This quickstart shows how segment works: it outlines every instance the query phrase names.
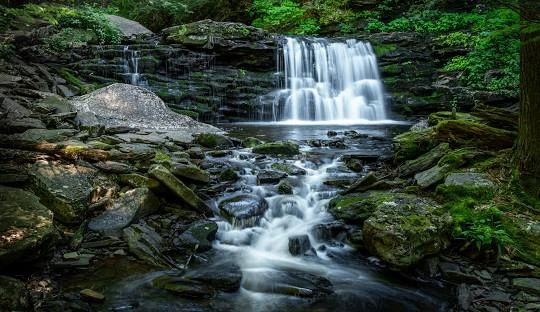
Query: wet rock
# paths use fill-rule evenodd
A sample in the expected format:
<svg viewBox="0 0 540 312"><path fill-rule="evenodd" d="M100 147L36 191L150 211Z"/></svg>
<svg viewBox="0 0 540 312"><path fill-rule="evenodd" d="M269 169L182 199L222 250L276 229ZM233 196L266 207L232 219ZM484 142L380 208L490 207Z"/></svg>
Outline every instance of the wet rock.
<svg viewBox="0 0 540 312"><path fill-rule="evenodd" d="M280 182L277 187L278 189L278 193L281 194L287 195L288 194L293 194L293 189L289 182L285 180L284 180Z"/></svg>
<svg viewBox="0 0 540 312"><path fill-rule="evenodd" d="M137 169L134 167L127 164L113 161L107 161L103 162L99 162L94 164L94 166L105 172L109 173L124 174L135 172Z"/></svg>
<svg viewBox="0 0 540 312"><path fill-rule="evenodd" d="M96 302L101 302L105 300L105 296L103 294L93 290L89 289L84 289L80 291L81 300L82 299L87 301Z"/></svg>
<svg viewBox="0 0 540 312"><path fill-rule="evenodd" d="M525 291L529 291L538 294L540 294L540 279L536 278L516 278L512 280L512 286L515 286L514 287Z"/></svg>
<svg viewBox="0 0 540 312"><path fill-rule="evenodd" d="M234 147L234 143L227 137L223 135L219 134L211 133L204 133L206 134L201 134L196 136L196 143L197 143L204 147L213 149L220 148L225 149Z"/></svg>
<svg viewBox="0 0 540 312"><path fill-rule="evenodd" d="M210 179L209 173L193 165L175 164L170 170L172 174L179 178L203 184L207 184Z"/></svg>
<svg viewBox="0 0 540 312"><path fill-rule="evenodd" d="M213 214L209 207L188 187L181 181L177 178L168 170L164 167L160 165L156 165L151 168L148 174L163 184L175 195L182 200L192 208L201 213L209 215Z"/></svg>
<svg viewBox="0 0 540 312"><path fill-rule="evenodd" d="M287 238L289 241L288 246L289 252L294 256L300 256L305 254L310 251L314 252L313 248L312 246L308 235L298 235Z"/></svg>
<svg viewBox="0 0 540 312"><path fill-rule="evenodd" d="M123 239L128 242L129 252L141 260L153 265L160 267L170 267L169 261L166 260L160 251L162 239L154 230L147 226L138 224L135 224L123 230Z"/></svg>
<svg viewBox="0 0 540 312"><path fill-rule="evenodd" d="M72 164L64 164L56 162L38 161L33 167L31 173L31 188L35 194L39 196L41 200L54 214L55 219L67 224L79 223L84 220L88 213L88 206L93 202L97 201L100 194L107 194L111 195L115 190L115 186L105 180L100 180L97 171L93 168Z"/></svg>
<svg viewBox="0 0 540 312"><path fill-rule="evenodd" d="M295 165L290 164L286 163L273 163L271 166L272 169L284 172L288 174L293 176L304 175L306 174L306 170Z"/></svg>
<svg viewBox="0 0 540 312"><path fill-rule="evenodd" d="M347 234L350 228L341 221L334 221L329 223L319 224L312 228L311 233L317 240L330 241L332 240L343 241L347 238Z"/></svg>
<svg viewBox="0 0 540 312"><path fill-rule="evenodd" d="M248 272L244 272L243 288L257 292L269 293L286 295L307 298L325 297L333 293L332 285L330 281L326 278L308 273L300 272L285 272L281 271L277 272L273 271L268 273L258 272L254 273ZM263 278L260 277L264 274Z"/></svg>
<svg viewBox="0 0 540 312"><path fill-rule="evenodd" d="M88 224L88 228L93 231L108 234L119 234L121 230L142 217L146 216L155 212L159 209L160 203L157 197L147 188L137 188L128 191L121 197L113 202L113 206L98 216L92 219Z"/></svg>
<svg viewBox="0 0 540 312"><path fill-rule="evenodd" d="M281 172L269 170L261 170L257 175L257 184L276 184L280 182L280 180L287 177L287 174Z"/></svg>
<svg viewBox="0 0 540 312"><path fill-rule="evenodd" d="M197 122L186 116L172 112L158 96L146 89L137 86L125 84L116 83L102 88L80 97L72 99L71 103L79 113L77 117L82 126L87 126L91 127L97 124L109 127L123 126L134 128L149 129L172 130L181 131L187 135L194 133L220 132L220 130L212 126ZM84 114L90 115L93 117L84 119L80 117ZM186 140L188 143L191 139Z"/></svg>
<svg viewBox="0 0 540 312"><path fill-rule="evenodd" d="M239 178L239 177L235 170L231 168L228 168L224 170L219 174L218 179L221 182L229 181L234 182L238 180Z"/></svg>
<svg viewBox="0 0 540 312"><path fill-rule="evenodd" d="M242 141L242 147L248 148L252 148L258 145L260 145L264 143L264 142L256 138L252 137L248 137Z"/></svg>
<svg viewBox="0 0 540 312"><path fill-rule="evenodd" d="M337 132L332 130L329 130L327 133L328 138L329 137L332 137L337 136Z"/></svg>
<svg viewBox="0 0 540 312"><path fill-rule="evenodd" d="M378 178L375 176L373 172L369 172L368 174L354 182L348 189L343 192L343 194L355 193L356 192L362 192L366 191L373 185L378 182Z"/></svg>
<svg viewBox="0 0 540 312"><path fill-rule="evenodd" d="M256 146L252 149L254 153L259 154L272 155L279 156L277 155L290 156L294 156L300 154L299 145L295 143L287 141L283 141L279 142L274 142L261 144Z"/></svg>
<svg viewBox="0 0 540 312"><path fill-rule="evenodd" d="M363 232L365 245L368 250L385 261L399 267L406 267L416 263L427 255L435 254L449 246L449 233L452 219L448 213L444 212L440 206L430 199L397 193L389 193L390 197L378 204L373 213L364 223Z"/></svg>
<svg viewBox="0 0 540 312"><path fill-rule="evenodd" d="M479 199L484 198L491 198L496 190L496 185L491 180L487 174L468 172L462 173L452 173L446 178L445 183L437 187L437 192L447 197L452 198L459 196L464 197L468 196Z"/></svg>
<svg viewBox="0 0 540 312"><path fill-rule="evenodd" d="M58 235L53 224L53 213L39 202L39 198L33 194L23 190L9 187L0 186L0 265L7 266L32 261L47 253L57 240Z"/></svg>
<svg viewBox="0 0 540 312"><path fill-rule="evenodd" d="M264 213L267 209L268 205L265 199L255 195L247 194L232 197L224 200L219 203L219 208L221 213L233 226L242 227L252 226Z"/></svg>
<svg viewBox="0 0 540 312"><path fill-rule="evenodd" d="M215 297L216 292L214 288L202 282L191 280L184 277L178 276L163 275L152 280L152 284L154 287L162 289L173 292L183 297L201 299L207 299Z"/></svg>
<svg viewBox="0 0 540 312"><path fill-rule="evenodd" d="M447 143L441 143L436 147L416 159L405 162L406 163L399 167L400 176L405 177L417 172L423 171L429 168L438 162L440 158L450 151L449 144Z"/></svg>
<svg viewBox="0 0 540 312"><path fill-rule="evenodd" d="M17 279L11 277L5 276L0 275L0 306L3 311L29 311L33 310L29 294L25 284L21 281Z"/></svg>
<svg viewBox="0 0 540 312"><path fill-rule="evenodd" d="M236 264L228 262L226 263L218 263L206 268L198 268L195 270L191 270L183 276L189 279L202 282L216 289L228 292L232 292L236 291L240 288L242 277L242 272Z"/></svg>
<svg viewBox="0 0 540 312"><path fill-rule="evenodd" d="M174 245L177 247L190 250L191 251L203 252L212 249L212 243L215 238L218 228L217 224L213 221L207 220L202 220L194 223L189 226L184 232L174 239Z"/></svg>

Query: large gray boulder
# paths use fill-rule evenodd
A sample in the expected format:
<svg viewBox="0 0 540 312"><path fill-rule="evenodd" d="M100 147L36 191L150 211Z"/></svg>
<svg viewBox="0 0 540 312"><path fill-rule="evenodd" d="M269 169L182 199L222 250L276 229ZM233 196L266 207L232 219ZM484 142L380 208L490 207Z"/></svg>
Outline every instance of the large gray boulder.
<svg viewBox="0 0 540 312"><path fill-rule="evenodd" d="M15 188L0 186L0 266L3 267L13 264L18 264L34 260L47 252L57 239L57 233L53 225L53 213L39 202L39 198L33 194L23 190Z"/></svg>
<svg viewBox="0 0 540 312"><path fill-rule="evenodd" d="M153 32L148 29L139 23L135 21L127 19L123 17L114 15L106 15L107 19L119 30L123 37L129 38L141 36L146 36L153 35Z"/></svg>
<svg viewBox="0 0 540 312"><path fill-rule="evenodd" d="M83 126L93 126L102 125L106 127L128 127L132 128L177 131L193 134L197 133L222 132L217 128L196 121L187 116L178 114L170 110L162 100L152 92L146 89L133 85L117 83L102 88L83 96L74 99L70 102L79 113L78 117L79 123Z"/></svg>
<svg viewBox="0 0 540 312"><path fill-rule="evenodd" d="M88 224L88 228L94 231L112 235L119 234L121 230L137 220L158 210L160 204L158 198L147 188L138 188L128 191L121 197L115 201L112 208L108 209L102 214L92 219Z"/></svg>
<svg viewBox="0 0 540 312"><path fill-rule="evenodd" d="M397 267L407 267L413 265L426 256L438 253L447 247L450 241L449 236L452 220L450 215L431 199L404 194L393 193L386 200L379 203L370 217L364 222L363 235L366 248L381 259Z"/></svg>

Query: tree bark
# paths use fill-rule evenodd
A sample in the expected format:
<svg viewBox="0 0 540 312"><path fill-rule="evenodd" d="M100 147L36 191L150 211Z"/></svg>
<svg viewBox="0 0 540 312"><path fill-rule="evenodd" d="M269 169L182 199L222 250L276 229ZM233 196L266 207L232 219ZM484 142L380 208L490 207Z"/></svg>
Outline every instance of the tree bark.
<svg viewBox="0 0 540 312"><path fill-rule="evenodd" d="M527 4L529 1L522 0L522 8L527 10L527 19L522 19L524 24L521 33L521 46L520 50L521 60L520 101L519 126L516 155L516 159L520 177L527 192L538 197L540 196L540 24L535 22L531 22L531 17L536 17L539 15L534 6L532 13ZM536 6L538 0L534 0Z"/></svg>

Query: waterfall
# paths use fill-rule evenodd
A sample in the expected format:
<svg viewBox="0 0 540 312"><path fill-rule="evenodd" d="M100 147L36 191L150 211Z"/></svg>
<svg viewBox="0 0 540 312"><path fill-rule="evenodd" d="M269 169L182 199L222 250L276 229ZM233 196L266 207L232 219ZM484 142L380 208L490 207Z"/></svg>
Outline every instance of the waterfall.
<svg viewBox="0 0 540 312"><path fill-rule="evenodd" d="M143 80L139 72L139 68L140 52L136 50L131 50L127 44L124 48L124 59L123 61L124 73L126 77L127 83L138 86L145 86L147 82Z"/></svg>
<svg viewBox="0 0 540 312"><path fill-rule="evenodd" d="M283 78L284 88L277 92L272 106L274 121L286 120L299 121L341 121L368 120L373 121L386 119L385 105L383 85L380 79L377 64L376 57L370 44L351 39L342 42L332 41L320 38L300 38L288 37L283 47L283 53L278 60L278 71Z"/></svg>

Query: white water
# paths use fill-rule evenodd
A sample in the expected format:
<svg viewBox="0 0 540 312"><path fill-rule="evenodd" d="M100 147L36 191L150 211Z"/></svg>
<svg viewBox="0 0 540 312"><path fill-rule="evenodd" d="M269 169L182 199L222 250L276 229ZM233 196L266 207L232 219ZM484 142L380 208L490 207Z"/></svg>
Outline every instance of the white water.
<svg viewBox="0 0 540 312"><path fill-rule="evenodd" d="M335 123L362 124L367 120L372 121L386 120L386 116L383 83L380 79L377 64L376 57L370 44L350 39L345 42L332 42L322 38L305 39L288 37L283 49L283 62L278 62L278 71L284 74L284 88L276 92L272 107L274 121L285 120L294 121L331 121Z"/></svg>
<svg viewBox="0 0 540 312"><path fill-rule="evenodd" d="M123 63L124 69L124 73L128 78L128 82L133 85L140 86L145 86L146 82L141 78L141 74L139 72L139 68L140 52L136 50L131 50L127 44L124 48L124 58Z"/></svg>

